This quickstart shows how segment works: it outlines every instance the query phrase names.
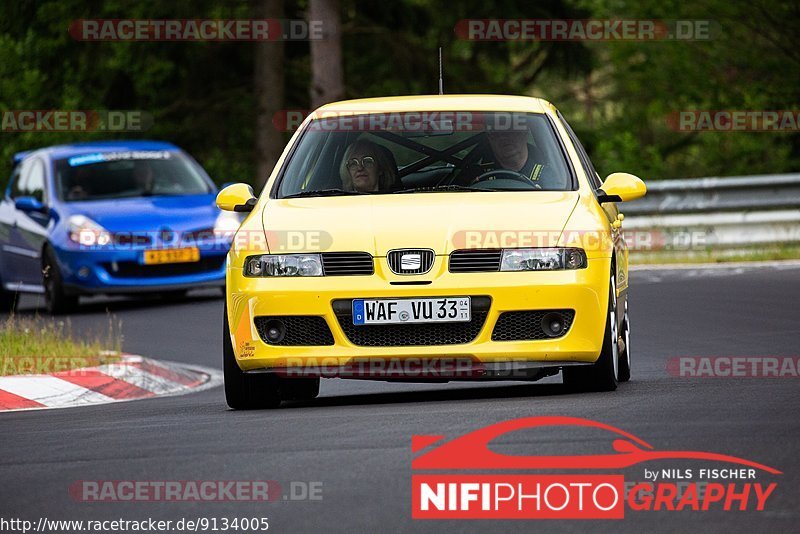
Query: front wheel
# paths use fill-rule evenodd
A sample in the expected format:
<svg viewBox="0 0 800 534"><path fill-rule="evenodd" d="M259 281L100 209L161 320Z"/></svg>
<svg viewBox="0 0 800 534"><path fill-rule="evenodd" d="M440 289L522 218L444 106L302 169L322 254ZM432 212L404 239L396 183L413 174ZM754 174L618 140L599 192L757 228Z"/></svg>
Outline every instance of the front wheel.
<svg viewBox="0 0 800 534"><path fill-rule="evenodd" d="M630 326L628 300L630 299L626 296L625 300L622 330L622 337L624 344L624 350L620 353L619 368L619 374L618 378L620 382L626 382L630 380L631 374L631 359L630 336L631 327Z"/></svg>
<svg viewBox="0 0 800 534"><path fill-rule="evenodd" d="M78 297L73 295L67 295L64 289L63 280L54 251L48 247L43 254L43 278L45 293L45 305L48 312L53 315L57 315L71 312L78 306Z"/></svg>
<svg viewBox="0 0 800 534"><path fill-rule="evenodd" d="M223 358L224 388L226 400L229 407L238 410L243 409L278 408L281 402L279 379L276 375L268 373L249 374L242 371L236 361L228 324L227 306L226 304L223 319Z"/></svg>
<svg viewBox="0 0 800 534"><path fill-rule="evenodd" d="M573 389L581 391L613 391L617 389L620 373L619 364L616 289L615 278L612 274L610 281L609 300L607 318L601 352L597 361L590 366L583 366L565 367L562 371L564 384Z"/></svg>

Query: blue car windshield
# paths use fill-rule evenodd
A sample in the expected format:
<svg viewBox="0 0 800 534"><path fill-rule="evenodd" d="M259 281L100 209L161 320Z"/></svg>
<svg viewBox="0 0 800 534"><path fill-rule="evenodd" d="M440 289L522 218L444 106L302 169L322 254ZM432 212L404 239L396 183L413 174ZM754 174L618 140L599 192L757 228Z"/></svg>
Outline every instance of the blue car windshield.
<svg viewBox="0 0 800 534"><path fill-rule="evenodd" d="M66 202L116 199L149 196L166 196L204 194L211 192L210 186L192 161L178 153L167 151L129 151L88 154L62 159L55 162L56 187L59 198Z"/></svg>

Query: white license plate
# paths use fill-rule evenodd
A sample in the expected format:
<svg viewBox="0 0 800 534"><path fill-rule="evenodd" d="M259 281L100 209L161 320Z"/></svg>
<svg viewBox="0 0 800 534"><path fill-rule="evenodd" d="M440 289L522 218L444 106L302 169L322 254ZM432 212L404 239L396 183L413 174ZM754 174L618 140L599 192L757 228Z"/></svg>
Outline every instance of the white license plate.
<svg viewBox="0 0 800 534"><path fill-rule="evenodd" d="M376 324L429 323L436 322L467 322L471 320L470 297L455 297L453 298L423 298L401 299L377 299L373 300L359 299L352 300L353 325Z"/></svg>

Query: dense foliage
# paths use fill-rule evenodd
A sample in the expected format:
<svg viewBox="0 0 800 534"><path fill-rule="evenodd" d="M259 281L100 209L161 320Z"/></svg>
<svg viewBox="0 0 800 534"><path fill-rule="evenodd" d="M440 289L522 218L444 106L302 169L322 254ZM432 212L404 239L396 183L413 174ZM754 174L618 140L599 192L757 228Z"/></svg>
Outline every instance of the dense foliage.
<svg viewBox="0 0 800 534"><path fill-rule="evenodd" d="M800 109L800 49L798 42L799 4L777 1L705 0L695 3L676 0L547 0L534 3L527 0L405 0L399 1L341 0L345 85L347 97L433 93L437 88L437 46L444 46L446 92L526 94L545 97L556 103L584 140L601 174L623 169L648 179L786 172L800 170L800 134L795 133L684 133L668 128L667 117L677 110L749 109L754 110ZM253 65L252 42L132 42L103 43L75 41L66 30L74 19L86 18L246 18L254 16L256 2L194 1L53 0L34 2L4 2L0 8L0 111L24 109L133 109L151 112L155 123L147 132L133 134L0 132L0 186L7 178L13 152L56 143L111 137L141 137L171 140L191 152L218 182L246 180L255 183ZM716 32L706 41L508 42L472 42L459 39L453 29L461 18L541 18L712 19ZM308 42L290 42L285 45L285 109L306 109L309 105L310 56ZM286 18L304 18L308 0L284 0Z"/></svg>

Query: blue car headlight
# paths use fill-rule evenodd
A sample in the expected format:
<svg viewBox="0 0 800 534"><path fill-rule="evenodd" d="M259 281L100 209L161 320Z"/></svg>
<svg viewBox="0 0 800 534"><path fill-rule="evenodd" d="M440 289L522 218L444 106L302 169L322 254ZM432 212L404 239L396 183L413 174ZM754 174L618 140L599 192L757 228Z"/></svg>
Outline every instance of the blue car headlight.
<svg viewBox="0 0 800 534"><path fill-rule="evenodd" d="M244 263L244 276L253 277L296 276L323 276L321 258L320 254L287 254L283 255L260 255L247 257Z"/></svg>
<svg viewBox="0 0 800 534"><path fill-rule="evenodd" d="M503 249L500 271L537 271L560 270L573 270L588 267L587 258L584 250L577 248L531 248L527 249Z"/></svg>
<svg viewBox="0 0 800 534"><path fill-rule="evenodd" d="M83 215L71 215L67 221L68 236L70 240L82 246L89 247L110 245L112 239L111 233L99 224L91 219Z"/></svg>
<svg viewBox="0 0 800 534"><path fill-rule="evenodd" d="M213 230L214 236L218 239L224 239L228 241L232 240L235 234L241 225L243 219L240 214L229 212L221 212L216 219Z"/></svg>

